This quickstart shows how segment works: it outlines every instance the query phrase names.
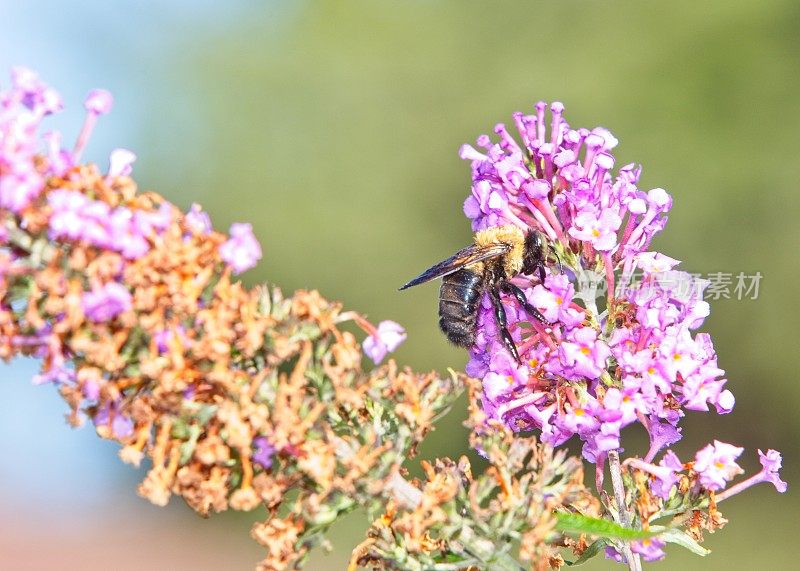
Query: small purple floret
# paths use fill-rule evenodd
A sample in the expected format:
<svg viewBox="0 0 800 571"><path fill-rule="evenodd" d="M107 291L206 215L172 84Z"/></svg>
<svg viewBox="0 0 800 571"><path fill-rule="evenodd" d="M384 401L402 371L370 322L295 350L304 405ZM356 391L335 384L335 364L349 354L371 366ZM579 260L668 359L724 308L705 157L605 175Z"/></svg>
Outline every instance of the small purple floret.
<svg viewBox="0 0 800 571"><path fill-rule="evenodd" d="M788 485L785 481L781 480L779 473L782 463L782 457L779 451L769 449L765 455L761 450L758 451L760 463L761 463L765 480L773 484L778 492L782 493L786 492Z"/></svg>
<svg viewBox="0 0 800 571"><path fill-rule="evenodd" d="M665 557L664 546L665 548L665 542L655 537L633 542L632 541L631 548L634 553L641 555L643 560L647 562L657 561Z"/></svg>
<svg viewBox="0 0 800 571"><path fill-rule="evenodd" d="M386 320L378 323L376 335L371 335L366 338L363 343L363 349L366 355L376 364L380 363L388 353L393 352L404 342L407 336L404 328L394 321Z"/></svg>
<svg viewBox="0 0 800 571"><path fill-rule="evenodd" d="M254 438L253 442L255 449L251 457L251 461L265 469L269 469L273 463L273 457L276 451L276 449L269 441L266 437L261 436Z"/></svg>
<svg viewBox="0 0 800 571"><path fill-rule="evenodd" d="M220 246L220 254L222 258L232 269L235 274L239 274L254 267L262 256L262 251L260 245L253 232L252 224L247 223L235 223L231 225L230 232L231 238Z"/></svg>
<svg viewBox="0 0 800 571"><path fill-rule="evenodd" d="M85 109L89 112L98 115L103 115L107 114L111 111L113 104L113 96L109 91L102 89L94 89L89 92L84 102Z"/></svg>
<svg viewBox="0 0 800 571"><path fill-rule="evenodd" d="M188 227L195 233L205 235L203 234L208 234L213 230L209 214L201 209L203 208L199 204L193 203L185 216L185 220Z"/></svg>
<svg viewBox="0 0 800 571"><path fill-rule="evenodd" d="M136 155L127 149L119 148L114 150L110 153L108 176L112 178L114 177L127 176L131 174L132 170L132 164L136 159Z"/></svg>
<svg viewBox="0 0 800 571"><path fill-rule="evenodd" d="M83 294L82 303L83 310L89 320L96 322L107 322L121 314L131 310L132 306L132 296L129 290L124 286L116 282L109 282L103 286Z"/></svg>
<svg viewBox="0 0 800 571"><path fill-rule="evenodd" d="M735 461L745 449L715 440L713 444L708 445L696 453L694 470L698 473L700 484L708 490L717 491L722 490L731 479L737 475L743 473L742 469Z"/></svg>

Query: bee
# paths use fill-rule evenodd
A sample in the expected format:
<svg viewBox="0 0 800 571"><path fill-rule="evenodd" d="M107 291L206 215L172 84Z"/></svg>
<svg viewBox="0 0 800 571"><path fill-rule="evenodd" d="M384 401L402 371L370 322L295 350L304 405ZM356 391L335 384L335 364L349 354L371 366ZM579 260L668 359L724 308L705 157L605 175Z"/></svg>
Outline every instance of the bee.
<svg viewBox="0 0 800 571"><path fill-rule="evenodd" d="M517 362L521 362L517 348L507 327L506 313L501 300L501 293L511 295L527 313L531 317L544 324L549 324L541 313L527 301L523 291L509 280L520 274L532 275L536 273L540 281L544 281L546 264L550 249L544 236L539 232L532 229L525 233L513 224L479 230L474 237L474 244L460 250L445 260L438 263L398 289L403 290L440 277L443 278L439 294L439 327L449 340L457 346L469 348L475 344L478 312L483 294L487 294L492 305L497 326L505 346Z"/></svg>

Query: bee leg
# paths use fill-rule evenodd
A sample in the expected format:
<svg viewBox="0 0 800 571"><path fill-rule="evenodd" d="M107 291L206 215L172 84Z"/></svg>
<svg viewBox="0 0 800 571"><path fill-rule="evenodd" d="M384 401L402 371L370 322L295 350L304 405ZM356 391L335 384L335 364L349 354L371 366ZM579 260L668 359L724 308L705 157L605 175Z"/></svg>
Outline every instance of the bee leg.
<svg viewBox="0 0 800 571"><path fill-rule="evenodd" d="M507 321L506 314L501 301L498 291L493 288L488 291L494 311L497 326L503 340L505 346L517 362L521 364L521 360L518 353L515 343L510 333L507 328Z"/></svg>
<svg viewBox="0 0 800 571"><path fill-rule="evenodd" d="M558 254L555 250L551 250L551 252L550 252L555 258L557 262L559 273L563 273L563 268L561 260Z"/></svg>
<svg viewBox="0 0 800 571"><path fill-rule="evenodd" d="M545 266L542 264L538 266L538 272L540 280L540 283L544 283L546 275L545 270Z"/></svg>
<svg viewBox="0 0 800 571"><path fill-rule="evenodd" d="M517 301L525 310L528 314L540 322L546 325L550 324L536 307L529 303L522 290L511 282L504 282L501 286L501 290L514 296Z"/></svg>

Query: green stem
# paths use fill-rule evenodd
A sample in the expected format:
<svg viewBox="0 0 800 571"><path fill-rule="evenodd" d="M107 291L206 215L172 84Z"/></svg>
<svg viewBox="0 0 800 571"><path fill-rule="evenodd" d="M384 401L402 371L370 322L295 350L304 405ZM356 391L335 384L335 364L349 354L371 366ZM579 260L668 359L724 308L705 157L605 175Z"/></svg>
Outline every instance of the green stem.
<svg viewBox="0 0 800 571"><path fill-rule="evenodd" d="M632 519L625 500L625 491L618 451L612 450L608 453L609 467L615 499L617 506L618 519L617 523L627 528L631 528ZM641 571L641 561L638 554L633 553L629 543L625 543L621 550L623 559L628 566L630 571Z"/></svg>

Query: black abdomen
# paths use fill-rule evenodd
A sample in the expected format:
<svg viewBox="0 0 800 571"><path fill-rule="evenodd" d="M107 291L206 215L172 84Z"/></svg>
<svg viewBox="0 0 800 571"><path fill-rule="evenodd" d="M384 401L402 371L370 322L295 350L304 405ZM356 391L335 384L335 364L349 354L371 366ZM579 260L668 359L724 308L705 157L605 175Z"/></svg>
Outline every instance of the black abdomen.
<svg viewBox="0 0 800 571"><path fill-rule="evenodd" d="M439 326L451 342L459 346L469 348L473 346L475 342L477 313L483 290L482 276L468 269L464 268L444 277L439 294Z"/></svg>

